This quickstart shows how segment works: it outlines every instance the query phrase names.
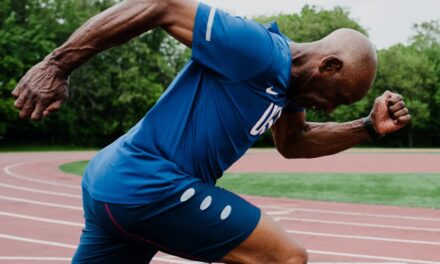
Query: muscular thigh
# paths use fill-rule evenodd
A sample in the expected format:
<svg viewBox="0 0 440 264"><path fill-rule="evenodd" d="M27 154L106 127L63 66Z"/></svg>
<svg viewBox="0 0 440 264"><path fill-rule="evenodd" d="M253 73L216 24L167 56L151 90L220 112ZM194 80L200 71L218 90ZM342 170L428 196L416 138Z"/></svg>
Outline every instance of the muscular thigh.
<svg viewBox="0 0 440 264"><path fill-rule="evenodd" d="M250 236L241 244L223 257L222 261L226 263L251 263L255 264L262 263L278 263L282 264L295 263L307 263L307 253L305 249L274 222L272 218L262 212L261 218L257 226Z"/></svg>

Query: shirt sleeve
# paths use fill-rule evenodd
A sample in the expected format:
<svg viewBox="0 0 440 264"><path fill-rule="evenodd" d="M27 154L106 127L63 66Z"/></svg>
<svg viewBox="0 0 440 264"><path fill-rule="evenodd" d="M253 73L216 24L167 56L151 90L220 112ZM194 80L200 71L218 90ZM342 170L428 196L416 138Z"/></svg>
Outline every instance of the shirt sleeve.
<svg viewBox="0 0 440 264"><path fill-rule="evenodd" d="M192 53L192 59L231 80L244 80L255 76L263 71L270 65L272 58L273 42L269 32L261 25L255 22L238 17L234 17L225 12L209 6L203 3L199 3L195 20L193 36Z"/></svg>

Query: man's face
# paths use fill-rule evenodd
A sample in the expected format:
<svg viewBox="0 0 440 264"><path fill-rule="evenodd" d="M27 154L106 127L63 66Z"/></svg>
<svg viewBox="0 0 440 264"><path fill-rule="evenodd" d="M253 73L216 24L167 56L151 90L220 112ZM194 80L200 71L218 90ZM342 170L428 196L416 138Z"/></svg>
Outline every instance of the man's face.
<svg viewBox="0 0 440 264"><path fill-rule="evenodd" d="M366 79L354 78L349 79L345 78L336 78L328 79L319 77L310 81L307 86L303 87L297 94L293 95L292 99L295 103L308 109L319 110L329 113L333 112L335 108L341 105L349 105L362 99L366 94L371 86L372 80L371 78Z"/></svg>
<svg viewBox="0 0 440 264"><path fill-rule="evenodd" d="M330 113L334 111L334 109L340 105L346 105L350 104L354 102L350 94L345 94L343 89L339 87L334 87L328 84L322 85L314 85L305 89L300 93L292 98L295 103L308 109L318 110Z"/></svg>
<svg viewBox="0 0 440 264"><path fill-rule="evenodd" d="M326 113L330 113L339 105L336 105L330 100L322 96L314 94L305 94L299 96L294 99L295 103L307 109L320 110L325 111Z"/></svg>

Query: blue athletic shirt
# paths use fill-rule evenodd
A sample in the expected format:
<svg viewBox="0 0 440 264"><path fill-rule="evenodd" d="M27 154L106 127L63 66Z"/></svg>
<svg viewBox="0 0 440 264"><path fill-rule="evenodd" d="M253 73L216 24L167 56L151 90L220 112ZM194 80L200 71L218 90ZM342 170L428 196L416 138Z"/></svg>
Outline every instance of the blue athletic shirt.
<svg viewBox="0 0 440 264"><path fill-rule="evenodd" d="M286 96L290 80L291 54L288 39L280 33L275 23L264 26L255 22L236 17L202 3L199 3L195 20L191 59L148 113L131 130L98 153L89 163L83 179L82 185L94 199L105 202L129 204L143 204L159 200L182 191L189 185L199 180L213 184L222 176L223 172L242 156L245 152L280 116L287 102ZM294 107L294 111L303 111Z"/></svg>

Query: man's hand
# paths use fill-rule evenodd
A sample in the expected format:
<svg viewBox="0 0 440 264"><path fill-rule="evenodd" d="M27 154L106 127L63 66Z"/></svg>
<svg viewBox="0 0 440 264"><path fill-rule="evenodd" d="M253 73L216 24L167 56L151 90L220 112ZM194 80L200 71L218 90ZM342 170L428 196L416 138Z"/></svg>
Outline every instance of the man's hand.
<svg viewBox="0 0 440 264"><path fill-rule="evenodd" d="M20 117L24 119L30 118L33 120L40 120L51 113L59 110L62 104L68 97L68 75L63 72L54 62L47 58L30 69L20 81L12 93L15 99L15 107L20 110Z"/></svg>
<svg viewBox="0 0 440 264"><path fill-rule="evenodd" d="M51 113L59 110L63 102L68 96L68 75L73 71L99 52L124 43L136 36L157 27L161 27L178 40L191 48L193 29L197 6L197 2L193 0L127 0L121 1L110 8L92 18L82 26L60 47L55 50L41 62L29 70L11 94L16 98L15 105L20 111L20 118L30 118L34 120L40 120Z"/></svg>
<svg viewBox="0 0 440 264"><path fill-rule="evenodd" d="M401 95L387 91L381 96L375 99L375 103L372 110L370 114L371 119L376 131L380 136L394 132L398 130L411 123L411 117L408 110L405 106L405 104Z"/></svg>

